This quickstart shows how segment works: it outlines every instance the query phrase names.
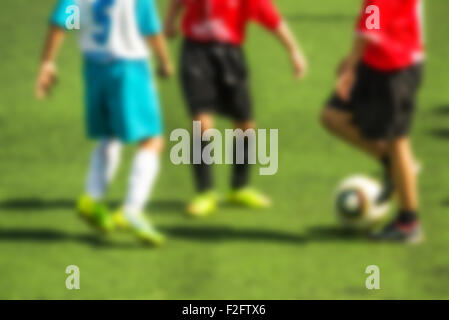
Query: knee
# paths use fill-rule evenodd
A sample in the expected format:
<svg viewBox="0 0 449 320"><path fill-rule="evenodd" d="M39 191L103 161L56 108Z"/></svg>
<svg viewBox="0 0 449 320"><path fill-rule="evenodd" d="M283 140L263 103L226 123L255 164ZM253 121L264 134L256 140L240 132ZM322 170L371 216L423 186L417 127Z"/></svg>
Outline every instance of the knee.
<svg viewBox="0 0 449 320"><path fill-rule="evenodd" d="M385 140L381 140L379 141L373 142L375 146L379 152L379 153L383 155L387 155L389 153L390 149L389 143Z"/></svg>
<svg viewBox="0 0 449 320"><path fill-rule="evenodd" d="M392 139L385 144L386 149L391 153L394 153L399 151L404 150L408 151L410 148L409 138L403 137L401 138Z"/></svg>
<svg viewBox="0 0 449 320"><path fill-rule="evenodd" d="M251 120L250 121L246 121L238 122L235 123L235 128L240 129L244 131L248 130L249 129L255 129L256 127L255 122Z"/></svg>
<svg viewBox="0 0 449 320"><path fill-rule="evenodd" d="M140 148L145 150L152 151L158 154L162 153L165 147L165 142L163 138L164 137L155 137L143 140L140 144Z"/></svg>
<svg viewBox="0 0 449 320"><path fill-rule="evenodd" d="M334 120L332 116L332 112L327 108L323 110L320 115L320 122L323 127L329 129L334 127Z"/></svg>
<svg viewBox="0 0 449 320"><path fill-rule="evenodd" d="M203 132L207 130L213 128L214 124L212 115L208 114L200 114L194 117L194 121L200 122L201 126L201 133L205 133Z"/></svg>
<svg viewBox="0 0 449 320"><path fill-rule="evenodd" d="M103 139L99 144L98 149L103 155L107 157L120 155L122 147L122 143L119 141L115 139Z"/></svg>
<svg viewBox="0 0 449 320"><path fill-rule="evenodd" d="M340 128L345 125L351 121L351 115L341 111L335 110L331 108L325 108L322 112L320 118L321 123L323 127L329 130L334 131L339 131Z"/></svg>

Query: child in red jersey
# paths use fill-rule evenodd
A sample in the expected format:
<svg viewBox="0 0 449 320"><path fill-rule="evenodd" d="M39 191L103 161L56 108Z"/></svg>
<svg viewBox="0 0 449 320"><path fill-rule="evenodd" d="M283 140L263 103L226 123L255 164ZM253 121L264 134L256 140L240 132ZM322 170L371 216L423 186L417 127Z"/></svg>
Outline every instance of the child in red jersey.
<svg viewBox="0 0 449 320"><path fill-rule="evenodd" d="M395 189L398 193L400 210L396 219L375 237L381 239L411 242L419 241L422 237L417 215L418 205L417 199L416 170L409 138L409 132L414 112L416 95L421 81L422 64L424 56L421 27L421 0L365 0L356 28L356 36L352 50L339 67L335 94L329 101L322 114L322 121L325 127L340 138L371 155L382 163L385 169L386 179L383 192L379 197L378 202L388 201Z"/></svg>
<svg viewBox="0 0 449 320"><path fill-rule="evenodd" d="M248 70L241 46L245 40L246 27L251 20L262 25L277 36L287 49L291 60L295 76L300 79L305 75L306 63L302 53L287 25L278 12L271 0L172 0L165 24L166 35L173 36L176 32L176 19L182 11L182 32L184 36L181 59L181 80L185 97L193 119L201 122L202 133L213 127L213 114L218 113L228 116L234 121L234 126L244 131L255 127L249 90ZM231 200L244 206L261 208L269 205L269 199L248 186L249 175L248 154L248 143L246 140L242 150L246 161L242 164L234 164L233 170ZM188 207L188 213L195 216L205 216L216 209L217 196L213 190L213 184L210 165L203 163L193 165L198 194Z"/></svg>

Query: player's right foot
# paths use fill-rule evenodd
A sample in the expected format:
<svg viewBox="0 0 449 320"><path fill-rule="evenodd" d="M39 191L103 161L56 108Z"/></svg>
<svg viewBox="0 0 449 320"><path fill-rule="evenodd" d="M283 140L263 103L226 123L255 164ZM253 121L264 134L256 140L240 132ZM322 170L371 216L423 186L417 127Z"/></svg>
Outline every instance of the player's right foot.
<svg viewBox="0 0 449 320"><path fill-rule="evenodd" d="M380 241L395 242L400 242L412 244L416 244L421 243L424 239L422 230L420 225L418 221L406 224L401 223L397 221L395 221L388 225L378 232L371 235L372 240Z"/></svg>
<svg viewBox="0 0 449 320"><path fill-rule="evenodd" d="M124 214L123 209L117 209L112 215L115 226L118 230L128 230L130 227L130 225Z"/></svg>
<svg viewBox="0 0 449 320"><path fill-rule="evenodd" d="M110 232L114 230L114 222L106 206L103 204L95 200L91 197L87 195L82 195L78 201L77 206L78 215L96 229L105 232Z"/></svg>
<svg viewBox="0 0 449 320"><path fill-rule="evenodd" d="M203 217L208 216L214 212L217 208L217 204L219 198L216 192L208 191L209 192L204 192L197 195L194 198L187 207L187 215L194 217Z"/></svg>
<svg viewBox="0 0 449 320"><path fill-rule="evenodd" d="M129 228L134 235L141 241L145 244L152 246L162 246L165 242L165 237L158 231L154 227L146 218L143 213L135 215L125 215L125 219L127 220Z"/></svg>

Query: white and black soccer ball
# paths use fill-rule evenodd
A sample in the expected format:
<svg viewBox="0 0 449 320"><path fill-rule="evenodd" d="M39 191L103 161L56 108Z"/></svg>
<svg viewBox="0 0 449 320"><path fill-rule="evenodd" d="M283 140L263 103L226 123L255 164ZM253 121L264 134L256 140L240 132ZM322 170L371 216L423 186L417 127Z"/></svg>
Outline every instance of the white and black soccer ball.
<svg viewBox="0 0 449 320"><path fill-rule="evenodd" d="M379 204L376 202L382 190L382 185L377 181L364 175L355 175L346 179L338 186L335 197L335 209L340 223L346 228L356 230L368 230L375 227L384 221L388 215L390 207L390 202Z"/></svg>

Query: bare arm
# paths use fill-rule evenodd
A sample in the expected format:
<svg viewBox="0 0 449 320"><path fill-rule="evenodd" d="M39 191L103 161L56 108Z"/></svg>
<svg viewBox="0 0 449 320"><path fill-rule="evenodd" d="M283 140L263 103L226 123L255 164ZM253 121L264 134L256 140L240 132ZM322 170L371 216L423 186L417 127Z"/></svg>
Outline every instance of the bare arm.
<svg viewBox="0 0 449 320"><path fill-rule="evenodd" d="M38 99L42 99L46 97L51 89L56 80L56 70L55 61L59 52L59 50L63 42L65 33L63 29L55 26L51 26L48 31L44 47L41 61L40 68L35 87L35 94Z"/></svg>
<svg viewBox="0 0 449 320"><path fill-rule="evenodd" d="M357 36L354 41L350 53L344 58L339 67L338 72L339 73L340 73L345 70L343 69L351 68L355 68L359 63L362 57L364 51L366 47L370 40L368 38L361 36Z"/></svg>
<svg viewBox="0 0 449 320"><path fill-rule="evenodd" d="M275 31L275 34L287 50L290 56L293 67L294 73L296 78L300 79L304 77L306 73L307 67L307 63L303 53L293 34L289 28L287 23L283 21Z"/></svg>
<svg viewBox="0 0 449 320"><path fill-rule="evenodd" d="M176 36L177 32L177 28L176 23L177 23L177 19L183 8L183 5L182 0L171 0L167 14L165 18L164 28L164 32L167 37L171 38Z"/></svg>
<svg viewBox="0 0 449 320"><path fill-rule="evenodd" d="M150 46L155 53L156 54L159 66L159 75L163 77L169 77L174 73L174 69L167 46L167 43L162 33L147 37Z"/></svg>
<svg viewBox="0 0 449 320"><path fill-rule="evenodd" d="M339 97L345 101L349 100L351 91L356 80L356 69L362 58L366 46L370 40L368 38L361 36L357 36L354 42L351 50L347 57L341 62L337 71L338 75L336 86L336 91Z"/></svg>

